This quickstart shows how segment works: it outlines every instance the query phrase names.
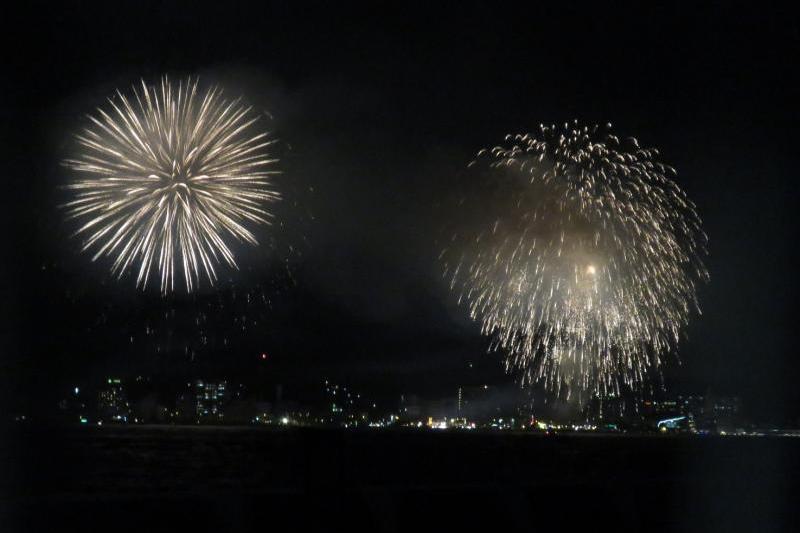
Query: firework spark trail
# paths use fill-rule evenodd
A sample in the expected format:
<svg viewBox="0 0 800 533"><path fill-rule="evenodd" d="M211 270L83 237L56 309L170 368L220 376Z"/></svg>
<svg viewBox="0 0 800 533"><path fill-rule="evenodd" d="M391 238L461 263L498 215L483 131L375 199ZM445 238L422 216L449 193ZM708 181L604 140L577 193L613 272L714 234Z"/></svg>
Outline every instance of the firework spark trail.
<svg viewBox="0 0 800 533"><path fill-rule="evenodd" d="M87 119L92 123L76 136L79 150L77 156L63 162L78 175L67 187L74 197L64 205L70 218L78 219L82 224L74 234L84 237L82 251L94 250L93 261L103 256L113 257L112 273L119 277L138 264L137 285L146 287L152 270L158 269L162 294L174 290L176 276L182 273L188 293L192 291L203 275L213 284L217 277L215 267L221 261L237 268L230 239L258 244L249 226L270 223L272 216L265 205L280 199L280 194L273 189L271 176L280 173L272 169L277 160L269 156L268 149L274 142L267 133L257 129L258 115L237 100L226 101L217 87L200 93L197 80L190 79L174 84L164 77L159 86L147 86L144 81L127 95L119 92Z"/></svg>
<svg viewBox="0 0 800 533"><path fill-rule="evenodd" d="M507 371L520 370L523 383L540 382L552 391L603 396L619 393L622 385L638 390L660 365L665 355L675 348L693 309L697 309L696 284L709 278L703 263L706 239L694 205L672 180L674 169L659 162L657 149L640 147L635 138L621 140L611 133L611 126L580 126L577 121L562 126L541 126L536 134L508 135L503 145L481 151L471 164L488 170L492 193L481 196L475 209L486 214L476 230L458 233L441 255L452 287L482 326L482 333L493 336L492 348L505 352Z"/></svg>

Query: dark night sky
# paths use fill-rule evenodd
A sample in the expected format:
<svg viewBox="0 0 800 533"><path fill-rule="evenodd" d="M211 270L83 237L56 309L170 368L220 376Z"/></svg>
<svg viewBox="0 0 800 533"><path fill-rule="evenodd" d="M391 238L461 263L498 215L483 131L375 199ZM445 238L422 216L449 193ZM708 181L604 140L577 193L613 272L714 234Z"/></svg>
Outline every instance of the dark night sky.
<svg viewBox="0 0 800 533"><path fill-rule="evenodd" d="M55 391L77 381L110 372L235 375L252 373L262 349L271 353L273 372L290 382L327 376L387 391L414 390L436 394L470 381L508 382L497 355L485 355L486 342L447 293L436 263L439 229L449 216L443 206L459 187L465 165L479 148L500 140L505 133L530 130L541 122L613 122L618 133L661 148L664 159L679 169L679 183L697 203L710 240L708 265L712 280L700 293L703 315L695 318L681 347L681 364L666 368L667 384L676 390L740 394L753 415L800 416L800 369L792 327L798 284L795 256L797 228L796 148L798 16L760 4L687 9L689 4L631 10L498 7L492 2L437 8L408 5L382 12L359 9L324 10L285 3L244 7L225 2L216 7L143 3L135 7L39 7L9 18L0 116L2 120L4 264L0 376L7 401L26 406L33 386ZM66 176L58 164L80 119L115 88L165 75L198 75L271 112L284 163L283 189L301 206L287 210L287 235L303 252L291 258L293 283L287 283L266 250L242 250L247 272L230 274L238 296L226 285L192 300L134 291L131 278L117 282L77 253L57 206ZM209 344L199 348L197 328L190 327L199 309L208 309ZM242 295L258 283L272 305L243 306ZM237 314L249 314L249 331L236 333L230 325ZM149 325L158 332L143 341L140 332ZM229 337L232 347L219 348L222 337ZM198 347L192 362L185 346Z"/></svg>

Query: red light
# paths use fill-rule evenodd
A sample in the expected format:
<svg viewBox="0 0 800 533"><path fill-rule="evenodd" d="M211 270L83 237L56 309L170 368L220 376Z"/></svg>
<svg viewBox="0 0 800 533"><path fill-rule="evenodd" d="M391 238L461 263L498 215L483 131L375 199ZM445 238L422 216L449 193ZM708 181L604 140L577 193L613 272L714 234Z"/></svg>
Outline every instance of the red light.
<svg viewBox="0 0 800 533"><path fill-rule="evenodd" d="M262 353L261 355L261 359L264 360L268 359L267 358L267 354L266 353Z"/></svg>

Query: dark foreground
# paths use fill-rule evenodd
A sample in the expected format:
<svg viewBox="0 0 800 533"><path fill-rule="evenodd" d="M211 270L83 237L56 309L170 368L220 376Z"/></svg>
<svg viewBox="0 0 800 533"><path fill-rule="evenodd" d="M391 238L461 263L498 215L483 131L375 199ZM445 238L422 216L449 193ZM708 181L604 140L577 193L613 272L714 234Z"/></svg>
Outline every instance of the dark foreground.
<svg viewBox="0 0 800 533"><path fill-rule="evenodd" d="M4 431L0 467L0 532L59 531L269 531L283 525L294 530L337 531L346 530L389 531L429 529L505 531L569 530L585 528L650 531L797 531L799 514L796 503L800 480L800 439L588 436L559 436L385 431L273 430L239 428L123 427L118 428L30 429Z"/></svg>

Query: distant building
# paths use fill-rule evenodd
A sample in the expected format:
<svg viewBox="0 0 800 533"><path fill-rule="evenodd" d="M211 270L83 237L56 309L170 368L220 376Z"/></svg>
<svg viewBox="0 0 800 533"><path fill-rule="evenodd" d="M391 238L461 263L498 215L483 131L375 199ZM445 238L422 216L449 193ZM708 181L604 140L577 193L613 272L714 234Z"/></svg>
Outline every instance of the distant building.
<svg viewBox="0 0 800 533"><path fill-rule="evenodd" d="M719 418L731 417L739 414L741 404L738 397L729 397L709 396L707 400L707 409Z"/></svg>
<svg viewBox="0 0 800 533"><path fill-rule="evenodd" d="M743 422L740 415L741 403L738 397L731 397L717 396L709 394L706 398L705 407L705 419L706 427L721 433L733 433L741 426Z"/></svg>
<svg viewBox="0 0 800 533"><path fill-rule="evenodd" d="M323 419L328 420L331 424L347 427L356 427L370 424L373 413L377 406L359 393L345 386L338 385L325 379L324 390L326 407L321 414ZM299 405L293 405L288 402L282 401L281 406L282 411L288 413L297 413L300 409Z"/></svg>
<svg viewBox="0 0 800 533"><path fill-rule="evenodd" d="M194 384L195 413L198 422L205 421L221 421L224 417L224 412L227 382L223 380L216 382L208 382L201 380L197 380Z"/></svg>
<svg viewBox="0 0 800 533"><path fill-rule="evenodd" d="M646 416L659 416L663 417L668 415L701 417L707 410L705 397L698 395L693 395L687 396L680 395L662 399L653 399L643 400L640 406L640 412Z"/></svg>
<svg viewBox="0 0 800 533"><path fill-rule="evenodd" d="M681 410L681 414L687 415L691 415L695 418L699 418L703 416L705 412L705 398L701 395L691 395L687 396L678 396Z"/></svg>
<svg viewBox="0 0 800 533"><path fill-rule="evenodd" d="M418 420L422 415L422 408L419 396L412 394L404 394L401 395L399 407L401 418L408 420Z"/></svg>
<svg viewBox="0 0 800 533"><path fill-rule="evenodd" d="M60 417L62 421L74 423L75 422L88 423L88 413L93 410L93 405L90 409L86 402L91 396L87 394L81 387L74 386L66 397L59 401L58 406L60 413Z"/></svg>
<svg viewBox="0 0 800 533"><path fill-rule="evenodd" d="M656 427L660 430L681 430L709 432L724 432L733 431L741 425L740 412L741 404L738 397L723 397L707 394L705 395L680 395L673 397L656 400L646 400L642 402L640 412L650 427Z"/></svg>
<svg viewBox="0 0 800 533"><path fill-rule="evenodd" d="M127 423L129 419L131 410L122 381L118 378L108 378L105 388L101 389L98 394L98 413L100 421L123 423Z"/></svg>

